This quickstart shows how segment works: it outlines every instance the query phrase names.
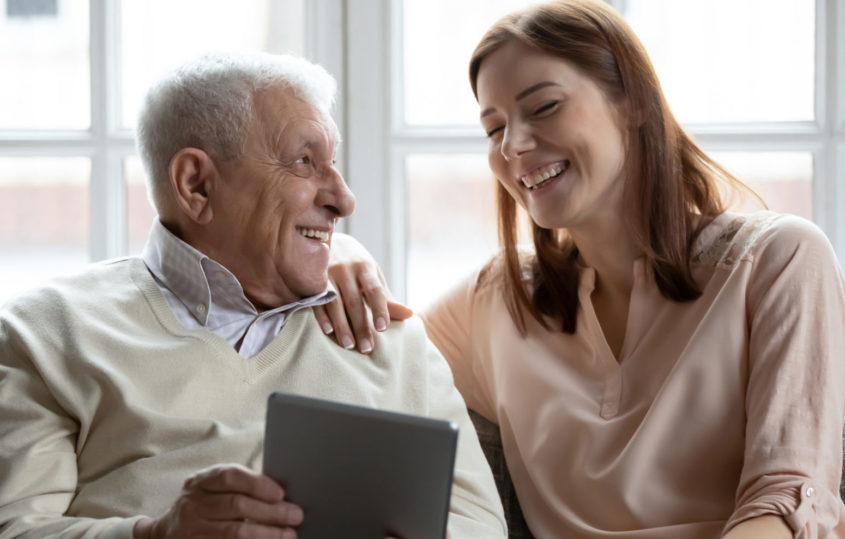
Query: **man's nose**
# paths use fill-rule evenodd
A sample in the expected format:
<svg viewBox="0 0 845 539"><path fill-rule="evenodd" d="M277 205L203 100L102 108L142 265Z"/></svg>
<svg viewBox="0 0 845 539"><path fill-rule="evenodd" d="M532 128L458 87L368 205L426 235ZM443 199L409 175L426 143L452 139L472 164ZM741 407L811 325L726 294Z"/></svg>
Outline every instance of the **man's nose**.
<svg viewBox="0 0 845 539"><path fill-rule="evenodd" d="M321 190L322 198L318 203L331 211L338 217L347 217L353 212L355 205L355 197L338 171L332 168L328 171L327 184L325 188Z"/></svg>
<svg viewBox="0 0 845 539"><path fill-rule="evenodd" d="M536 148L536 142L531 127L523 122L517 122L505 127L501 149L502 154L506 160L510 161L518 157L523 154Z"/></svg>

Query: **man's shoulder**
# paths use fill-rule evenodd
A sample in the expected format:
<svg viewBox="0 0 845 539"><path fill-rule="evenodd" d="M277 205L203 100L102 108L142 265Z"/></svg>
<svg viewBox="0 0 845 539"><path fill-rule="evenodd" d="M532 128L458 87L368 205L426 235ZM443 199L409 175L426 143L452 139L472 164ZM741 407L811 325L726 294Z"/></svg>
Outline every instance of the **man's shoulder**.
<svg viewBox="0 0 845 539"><path fill-rule="evenodd" d="M140 259L133 257L122 257L88 264L78 270L53 277L38 286L23 291L2 306L2 311L15 312L54 312L60 309L100 303L110 294L118 293L122 285L131 283L133 269L138 270L138 264L144 265Z"/></svg>
<svg viewBox="0 0 845 539"><path fill-rule="evenodd" d="M388 329L382 332L374 332L376 336L376 350L383 348L389 349L398 347L405 348L409 346L425 346L428 340L423 323L418 315L415 315L403 321L392 321Z"/></svg>

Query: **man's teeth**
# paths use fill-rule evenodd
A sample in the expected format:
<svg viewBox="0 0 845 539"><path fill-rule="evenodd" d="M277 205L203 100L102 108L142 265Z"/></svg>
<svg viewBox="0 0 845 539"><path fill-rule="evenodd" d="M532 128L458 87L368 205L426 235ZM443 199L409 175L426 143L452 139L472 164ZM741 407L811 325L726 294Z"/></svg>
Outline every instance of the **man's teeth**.
<svg viewBox="0 0 845 539"><path fill-rule="evenodd" d="M312 229L297 227L297 231L302 235L306 237L317 239L324 242L328 242L330 236L329 232Z"/></svg>
<svg viewBox="0 0 845 539"><path fill-rule="evenodd" d="M552 167L534 175L526 175L521 178L522 183L529 189L535 189L550 179L560 174L564 169L564 167L560 165L556 165Z"/></svg>

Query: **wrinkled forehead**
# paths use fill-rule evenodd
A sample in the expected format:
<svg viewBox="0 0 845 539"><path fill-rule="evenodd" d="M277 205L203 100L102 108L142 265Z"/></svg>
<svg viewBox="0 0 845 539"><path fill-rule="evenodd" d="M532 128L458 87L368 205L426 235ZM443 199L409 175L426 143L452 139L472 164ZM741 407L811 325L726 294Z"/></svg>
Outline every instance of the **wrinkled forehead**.
<svg viewBox="0 0 845 539"><path fill-rule="evenodd" d="M278 141L283 138L306 139L313 144L322 143L333 147L340 143L340 133L336 124L328 112L296 96L292 90L284 87L277 87L263 90L255 95L256 121L272 139Z"/></svg>

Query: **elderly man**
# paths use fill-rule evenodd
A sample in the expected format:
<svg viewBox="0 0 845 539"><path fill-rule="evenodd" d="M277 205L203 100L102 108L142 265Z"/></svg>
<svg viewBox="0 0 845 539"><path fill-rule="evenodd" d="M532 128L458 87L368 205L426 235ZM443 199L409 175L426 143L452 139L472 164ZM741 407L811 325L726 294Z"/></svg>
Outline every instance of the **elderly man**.
<svg viewBox="0 0 845 539"><path fill-rule="evenodd" d="M327 289L329 246L337 220L353 212L354 198L333 164L339 135L329 115L336 84L323 69L298 58L257 55L209 55L172 73L149 92L139 123L138 144L148 175L150 196L159 213L142 256L94 264L79 275L59 279L6 305L0 315L0 537L291 537L308 514L285 498L281 487L260 473L266 397L278 390L453 420L461 426L449 525L452 537L504 537L504 522L493 480L449 370L416 321L401 323L378 335L374 355L367 357L339 348L324 336L308 307L330 301L335 294Z"/></svg>

